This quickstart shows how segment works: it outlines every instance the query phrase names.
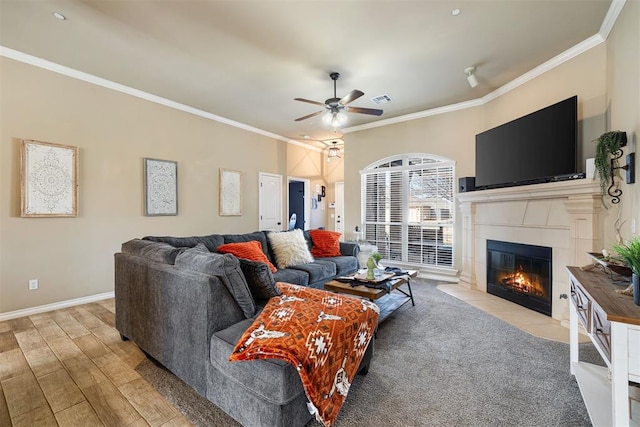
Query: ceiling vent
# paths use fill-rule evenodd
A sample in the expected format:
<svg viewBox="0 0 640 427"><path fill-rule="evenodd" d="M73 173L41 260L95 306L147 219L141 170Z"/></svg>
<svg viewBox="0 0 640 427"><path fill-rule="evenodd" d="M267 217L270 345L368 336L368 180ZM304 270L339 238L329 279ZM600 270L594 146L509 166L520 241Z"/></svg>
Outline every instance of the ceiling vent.
<svg viewBox="0 0 640 427"><path fill-rule="evenodd" d="M378 105L383 104L389 103L393 101L391 97L389 95L385 94L384 94L382 95L381 95L371 98L371 101Z"/></svg>

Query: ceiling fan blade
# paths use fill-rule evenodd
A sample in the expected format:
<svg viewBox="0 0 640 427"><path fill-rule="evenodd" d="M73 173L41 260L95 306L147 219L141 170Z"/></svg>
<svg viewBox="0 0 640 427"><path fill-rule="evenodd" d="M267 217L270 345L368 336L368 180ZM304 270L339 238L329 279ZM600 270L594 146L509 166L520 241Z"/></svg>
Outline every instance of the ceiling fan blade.
<svg viewBox="0 0 640 427"><path fill-rule="evenodd" d="M302 98L294 98L294 100L298 101L312 104L321 106L325 106L325 104L320 102L310 100Z"/></svg>
<svg viewBox="0 0 640 427"><path fill-rule="evenodd" d="M301 121L318 115L324 112L325 111L318 111L316 112L311 114L295 119L295 121Z"/></svg>
<svg viewBox="0 0 640 427"><path fill-rule="evenodd" d="M372 115L379 116L383 114L383 110L377 109L366 108L356 107L346 107L346 110L351 113L356 113Z"/></svg>
<svg viewBox="0 0 640 427"><path fill-rule="evenodd" d="M345 105L359 98L365 94L361 91L353 89L349 94L348 94L343 97L339 102L340 104Z"/></svg>

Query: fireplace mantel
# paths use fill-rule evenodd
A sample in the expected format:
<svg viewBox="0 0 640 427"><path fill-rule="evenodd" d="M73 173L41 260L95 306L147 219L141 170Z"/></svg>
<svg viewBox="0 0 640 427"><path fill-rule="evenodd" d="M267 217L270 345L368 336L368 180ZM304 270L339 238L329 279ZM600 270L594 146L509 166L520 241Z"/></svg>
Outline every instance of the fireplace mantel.
<svg viewBox="0 0 640 427"><path fill-rule="evenodd" d="M461 193L457 194L459 203L487 203L503 201L561 198L566 198L570 196L600 196L600 187L597 181L590 179L577 179L575 180L563 181L540 184L510 187Z"/></svg>
<svg viewBox="0 0 640 427"><path fill-rule="evenodd" d="M551 247L553 268L553 318L563 321L568 321L569 305L565 296L569 294L569 283L564 270L567 265L585 265L591 262L587 252L599 251L601 247L599 212L602 206L599 183L592 179L578 179L573 180L461 193L456 196L462 216L462 267L460 275L460 284L486 292L486 240L495 240Z"/></svg>

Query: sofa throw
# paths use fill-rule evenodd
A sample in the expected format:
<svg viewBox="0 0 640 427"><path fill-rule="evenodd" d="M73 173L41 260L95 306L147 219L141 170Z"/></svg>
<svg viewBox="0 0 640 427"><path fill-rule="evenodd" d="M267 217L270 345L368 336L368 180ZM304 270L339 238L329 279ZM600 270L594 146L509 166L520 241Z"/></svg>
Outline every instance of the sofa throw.
<svg viewBox="0 0 640 427"><path fill-rule="evenodd" d="M252 324L239 339L229 359L233 361L265 359L281 359L293 365L299 373L306 394L316 414L316 418L326 426L333 424L346 397L354 377L376 327L379 311L378 307L370 301L301 286L277 282L281 295L270 300Z"/></svg>
<svg viewBox="0 0 640 427"><path fill-rule="evenodd" d="M176 257L175 263L176 267L199 272L220 277L222 282L236 302L246 318L251 318L255 313L256 309L254 301L243 273L240 267L238 259L231 255L212 253L202 244L198 244L194 248L186 249Z"/></svg>
<svg viewBox="0 0 640 427"><path fill-rule="evenodd" d="M315 261L309 250L307 242L304 237L302 230L294 229L296 230L284 232L272 232L268 234L268 238L274 253L277 267L282 269L291 266L309 263Z"/></svg>

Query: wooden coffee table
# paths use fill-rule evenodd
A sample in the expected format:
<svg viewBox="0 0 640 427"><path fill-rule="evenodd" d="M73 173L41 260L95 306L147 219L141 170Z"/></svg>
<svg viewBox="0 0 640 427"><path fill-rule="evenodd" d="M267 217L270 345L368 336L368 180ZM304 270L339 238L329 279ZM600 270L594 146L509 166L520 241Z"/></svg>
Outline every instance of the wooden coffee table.
<svg viewBox="0 0 640 427"><path fill-rule="evenodd" d="M388 279L385 283L390 284L390 290L373 288L360 284L352 286L354 282L342 282L335 280L330 281L324 284L324 289L328 291L356 296L368 299L376 303L380 307L379 323L383 321L386 317L406 303L410 301L415 306L411 288L410 280L402 276L398 276ZM408 276L414 279L417 275L417 270L408 270ZM406 290L398 288L406 284ZM399 292L392 293L395 290Z"/></svg>

